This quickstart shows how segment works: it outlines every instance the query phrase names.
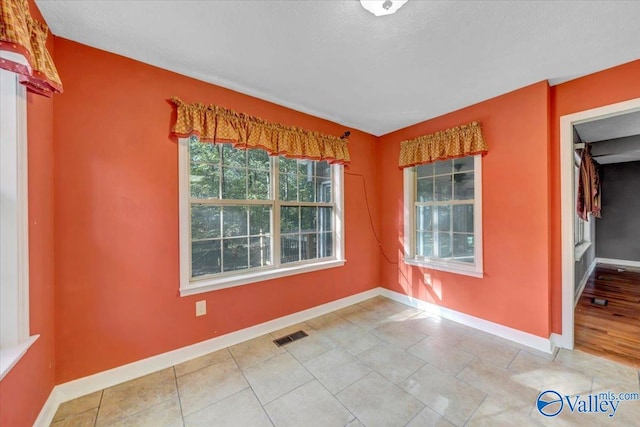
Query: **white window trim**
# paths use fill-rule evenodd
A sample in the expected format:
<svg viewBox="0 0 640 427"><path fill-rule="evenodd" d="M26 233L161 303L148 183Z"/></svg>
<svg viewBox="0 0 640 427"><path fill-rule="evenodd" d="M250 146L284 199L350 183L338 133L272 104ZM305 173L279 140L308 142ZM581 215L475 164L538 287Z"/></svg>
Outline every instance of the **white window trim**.
<svg viewBox="0 0 640 427"><path fill-rule="evenodd" d="M26 91L23 85L19 84L14 73L0 69L0 113L0 140L4 143L0 144L0 183L3 195L10 195L8 200L3 200L1 207L0 233L2 237L0 245L0 319L1 326L0 345L0 378L1 380L26 352L39 335L29 336L29 282L28 195L27 131L26 122Z"/></svg>
<svg viewBox="0 0 640 427"><path fill-rule="evenodd" d="M577 218L577 211L574 226L578 224L582 229L582 242L575 242L575 231L574 234L574 245L575 243L574 252L576 261L580 261L584 255L592 245L591 226L589 222ZM580 179L580 166L581 158L578 154L574 152L574 173L573 178L575 195L574 193L574 198L577 202L577 184L578 186L577 180ZM595 221L595 218L591 219Z"/></svg>
<svg viewBox="0 0 640 427"><path fill-rule="evenodd" d="M427 260L420 258L416 258L414 250L415 246L415 212L414 205L416 194L416 167L404 168L404 260L405 264L470 276L480 278L484 276L483 267L482 193L482 160L481 155L474 155L474 162L474 265L451 260Z"/></svg>
<svg viewBox="0 0 640 427"><path fill-rule="evenodd" d="M344 249L344 166L338 166L333 174L334 184L335 210L335 256L329 259L311 260L293 265L287 265L276 268L268 268L246 272L240 271L236 274L192 281L190 275L190 201L190 183L189 179L190 169L189 138L179 138L178 143L179 203L180 275L180 296L192 295L268 280L304 273L342 266L346 263Z"/></svg>

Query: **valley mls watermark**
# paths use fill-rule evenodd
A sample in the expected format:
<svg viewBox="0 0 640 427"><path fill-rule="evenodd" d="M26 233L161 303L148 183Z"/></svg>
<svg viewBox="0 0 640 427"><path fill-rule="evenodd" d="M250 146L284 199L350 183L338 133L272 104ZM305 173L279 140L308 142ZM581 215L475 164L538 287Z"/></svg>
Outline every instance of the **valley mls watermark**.
<svg viewBox="0 0 640 427"><path fill-rule="evenodd" d="M558 392L554 390L546 390L539 394L536 404L538 411L543 415L547 417L554 417L558 415L565 409L569 410L570 412L585 413L605 414L612 418L615 415L621 402L628 401L640 401L640 393L634 392L629 392L615 393L610 391L580 396L582 395L562 395Z"/></svg>

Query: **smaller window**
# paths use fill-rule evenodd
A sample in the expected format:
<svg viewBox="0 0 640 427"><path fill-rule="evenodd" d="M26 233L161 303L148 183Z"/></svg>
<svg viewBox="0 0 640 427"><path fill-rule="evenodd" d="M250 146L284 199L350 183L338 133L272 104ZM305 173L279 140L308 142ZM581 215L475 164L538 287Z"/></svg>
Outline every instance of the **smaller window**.
<svg viewBox="0 0 640 427"><path fill-rule="evenodd" d="M457 159L440 161L405 169L405 262L409 264L479 277L483 275L482 258L481 182L481 156L477 155Z"/></svg>

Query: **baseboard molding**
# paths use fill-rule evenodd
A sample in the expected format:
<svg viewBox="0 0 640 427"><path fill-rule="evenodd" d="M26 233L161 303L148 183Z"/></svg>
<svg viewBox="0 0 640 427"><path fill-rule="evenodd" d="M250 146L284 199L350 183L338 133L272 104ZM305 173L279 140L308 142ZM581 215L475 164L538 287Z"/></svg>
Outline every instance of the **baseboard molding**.
<svg viewBox="0 0 640 427"><path fill-rule="evenodd" d="M550 339L544 338L476 317L402 294L385 288L381 288L381 295L396 301L462 324L515 342L552 355L554 347Z"/></svg>
<svg viewBox="0 0 640 427"><path fill-rule="evenodd" d="M590 276L593 272L597 264L597 258L594 258L594 259L582 278L578 288L575 293L574 298L574 308L575 308L584 289Z"/></svg>
<svg viewBox="0 0 640 427"><path fill-rule="evenodd" d="M596 258L597 263L608 264L622 266L635 267L640 268L640 261L626 260L615 259L605 258L598 258L600 257Z"/></svg>
<svg viewBox="0 0 640 427"><path fill-rule="evenodd" d="M353 295L250 327L224 335L134 362L55 386L37 419L35 426L49 426L58 408L59 404L157 371L257 337L366 300L380 295L379 287Z"/></svg>

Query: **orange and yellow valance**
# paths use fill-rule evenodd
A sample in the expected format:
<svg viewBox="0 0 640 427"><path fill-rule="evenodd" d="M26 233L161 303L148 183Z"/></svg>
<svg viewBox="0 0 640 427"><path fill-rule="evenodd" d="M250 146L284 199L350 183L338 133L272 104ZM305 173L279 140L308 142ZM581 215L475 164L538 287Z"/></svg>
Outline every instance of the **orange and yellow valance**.
<svg viewBox="0 0 640 427"><path fill-rule="evenodd" d="M246 149L257 148L263 149L271 155L282 155L292 158L323 160L335 164L350 164L350 158L346 139L322 134L290 126L267 122L259 118L253 117L214 105L204 105L200 103L186 104L176 97L170 99L177 106L177 118L172 130L173 134L181 138L196 136L203 142L216 143L232 143L234 147Z"/></svg>
<svg viewBox="0 0 640 427"><path fill-rule="evenodd" d="M408 140L401 142L401 146L399 162L399 167L404 168L432 162L442 160L484 153L487 151L487 145L483 137L480 123L474 121L470 123L434 133L421 136L414 139Z"/></svg>
<svg viewBox="0 0 640 427"><path fill-rule="evenodd" d="M27 0L0 0L0 67L14 72L20 75L20 82L26 86L31 91L50 97L54 93L62 93L62 84L51 56L46 47L46 42L49 30L46 24L36 21L30 14Z"/></svg>

